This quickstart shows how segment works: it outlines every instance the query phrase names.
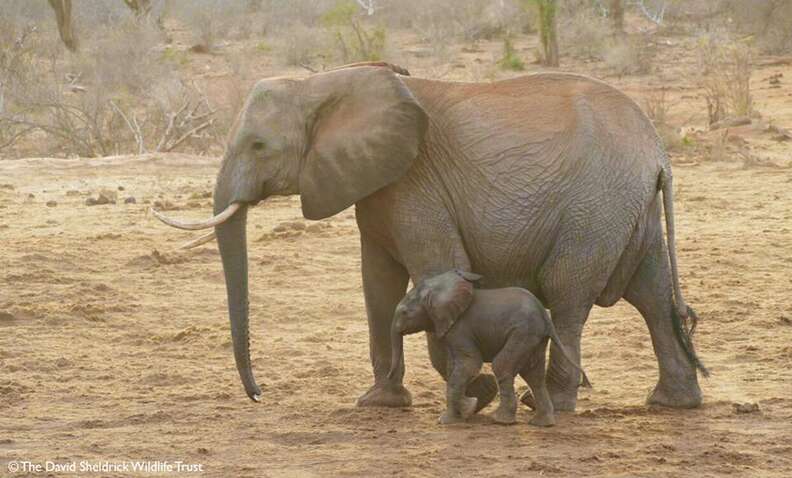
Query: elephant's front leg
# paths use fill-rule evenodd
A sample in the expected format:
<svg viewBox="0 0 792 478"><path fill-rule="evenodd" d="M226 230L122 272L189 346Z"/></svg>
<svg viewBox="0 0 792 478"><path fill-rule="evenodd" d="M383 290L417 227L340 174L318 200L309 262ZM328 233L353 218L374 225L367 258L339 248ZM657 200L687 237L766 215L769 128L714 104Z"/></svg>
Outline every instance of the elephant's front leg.
<svg viewBox="0 0 792 478"><path fill-rule="evenodd" d="M405 294L409 277L405 268L395 261L389 253L379 245L361 235L362 268L363 284L369 329L370 357L374 374L374 385L358 399L357 406L407 407L411 405L411 394L402 384L404 373L403 368L391 378L388 378L391 362L390 328L396 306Z"/></svg>
<svg viewBox="0 0 792 478"><path fill-rule="evenodd" d="M498 390L497 383L494 376L490 374L478 374L467 386L465 396L477 398L475 413L487 406L496 397ZM448 358L447 347L431 333L426 334L430 359L433 366L447 382L451 371L447 371Z"/></svg>
<svg viewBox="0 0 792 478"><path fill-rule="evenodd" d="M476 355L469 355L465 356L451 357L449 366L451 369L447 382L447 394L446 392L447 406L446 411L440 416L439 421L442 424L450 424L463 422L477 411L477 397L467 397L465 392L468 385L477 376L482 364L481 357Z"/></svg>

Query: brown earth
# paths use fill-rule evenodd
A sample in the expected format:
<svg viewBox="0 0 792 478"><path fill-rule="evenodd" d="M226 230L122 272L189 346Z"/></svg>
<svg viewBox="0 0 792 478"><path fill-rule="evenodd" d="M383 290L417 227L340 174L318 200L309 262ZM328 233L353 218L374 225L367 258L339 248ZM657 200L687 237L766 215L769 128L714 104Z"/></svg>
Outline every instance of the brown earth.
<svg viewBox="0 0 792 478"><path fill-rule="evenodd" d="M593 311L583 339L583 363L595 388L582 391L576 414L560 414L556 428L538 429L526 425L531 411L521 408L516 427L496 426L483 414L464 426L442 427L436 421L444 405L444 384L430 366L422 337L406 338L407 386L413 392L414 407L403 410L355 408L354 401L371 384L367 331L359 271L359 242L352 209L318 223L301 218L298 198L270 199L249 214L253 364L264 390L264 404L247 401L234 368L225 307L225 291L218 253L212 244L184 253L174 249L191 235L162 226L147 210L156 201L179 217L207 217L218 160L184 155L155 155L87 160L33 159L0 162L0 477L11 461L180 461L203 464L205 477L266 476L792 476L792 173L789 143L774 139L761 122L733 129L721 162L707 150L710 133L696 133L703 146L674 153L679 255L685 296L702 318L696 337L699 352L714 375L701 381L706 404L697 410L653 409L642 404L658 375L648 333L639 315L627 304ZM666 84L677 103L672 118L703 130L703 104L684 83L667 83L690 63L672 60L679 50L661 42L661 56L669 67L648 77L615 78L582 61L567 68L604 77L634 96ZM754 92L758 108L778 126L792 127L791 67L768 60L755 71ZM491 61L498 42L481 43L479 53L461 53L444 69L419 63L413 74L454 79L480 79L468 66ZM86 206L86 199L104 192L115 204ZM785 72L783 89L770 88L764 79ZM520 40L521 52L533 48Z"/></svg>

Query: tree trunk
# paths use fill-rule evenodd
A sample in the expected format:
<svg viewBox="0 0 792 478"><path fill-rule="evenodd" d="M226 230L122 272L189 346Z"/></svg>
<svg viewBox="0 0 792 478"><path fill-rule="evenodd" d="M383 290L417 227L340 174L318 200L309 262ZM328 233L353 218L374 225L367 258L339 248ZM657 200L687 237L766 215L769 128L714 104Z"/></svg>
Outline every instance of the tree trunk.
<svg viewBox="0 0 792 478"><path fill-rule="evenodd" d="M559 66L559 55L556 20L556 0L538 0L540 29L540 35L543 51L542 63L546 66L551 66L555 67Z"/></svg>
<svg viewBox="0 0 792 478"><path fill-rule="evenodd" d="M624 32L624 12L622 0L611 0L610 3L609 13L611 18L612 23L612 27L615 33L620 34Z"/></svg>

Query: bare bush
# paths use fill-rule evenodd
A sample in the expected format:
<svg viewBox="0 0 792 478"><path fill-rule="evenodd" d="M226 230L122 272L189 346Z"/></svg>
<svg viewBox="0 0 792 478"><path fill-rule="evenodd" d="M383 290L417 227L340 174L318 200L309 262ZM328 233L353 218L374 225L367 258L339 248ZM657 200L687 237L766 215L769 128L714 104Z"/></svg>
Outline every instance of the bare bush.
<svg viewBox="0 0 792 478"><path fill-rule="evenodd" d="M291 66L309 65L321 58L325 56L323 50L325 43L323 37L317 34L317 30L308 27L300 23L296 23L274 33L274 48L276 56L286 65Z"/></svg>
<svg viewBox="0 0 792 478"><path fill-rule="evenodd" d="M0 151L13 145L36 128L16 122L17 112L13 100L15 94L26 82L32 75L32 45L31 37L37 33L35 27L29 26L17 30L13 25L0 21Z"/></svg>
<svg viewBox="0 0 792 478"><path fill-rule="evenodd" d="M669 121L669 115L673 105L670 101L667 94L667 89L664 87L651 92L644 97L643 106L645 112L655 127L667 150L677 150L682 143L682 139L677 129Z"/></svg>
<svg viewBox="0 0 792 478"><path fill-rule="evenodd" d="M389 23L404 28L409 28L417 32L427 44L433 56L441 61L446 61L453 43L459 40L474 42L478 40L496 38L520 32L531 32L535 30L537 17L535 8L525 9L522 1L516 0L507 1L475 0L437 0L430 2L422 0L403 0L398 3L398 8L383 8L383 15Z"/></svg>
<svg viewBox="0 0 792 478"><path fill-rule="evenodd" d="M750 81L753 54L750 48L743 44L726 42L708 37L701 40L697 49L697 59L698 71L693 81L702 89L707 107L709 124L712 125L727 118L744 117L749 117L754 113L752 96L750 90Z"/></svg>
<svg viewBox="0 0 792 478"><path fill-rule="evenodd" d="M649 93L644 99L644 111L654 124L667 124L668 120L668 116L671 106L667 98L667 88L661 88Z"/></svg>
<svg viewBox="0 0 792 478"><path fill-rule="evenodd" d="M2 84L3 109L0 115L1 146L9 146L26 135L35 135L42 140L38 146L51 154L52 150L83 156L103 156L128 152L169 151L203 141L203 133L212 126L214 111L196 88L183 86L177 79L175 87L168 87L172 73L156 51L162 33L146 22L138 22L128 18L120 23L106 25L96 30L78 54L64 57L61 49L46 48L47 43L36 43L33 34L18 35L11 47L0 46L0 76Z"/></svg>
<svg viewBox="0 0 792 478"><path fill-rule="evenodd" d="M173 16L177 18L188 27L192 35L192 50L201 53L208 53L214 51L217 47L219 42L229 36L233 26L241 20L244 13L243 5L238 2L228 2L221 0L194 0L187 3L178 3L170 7Z"/></svg>

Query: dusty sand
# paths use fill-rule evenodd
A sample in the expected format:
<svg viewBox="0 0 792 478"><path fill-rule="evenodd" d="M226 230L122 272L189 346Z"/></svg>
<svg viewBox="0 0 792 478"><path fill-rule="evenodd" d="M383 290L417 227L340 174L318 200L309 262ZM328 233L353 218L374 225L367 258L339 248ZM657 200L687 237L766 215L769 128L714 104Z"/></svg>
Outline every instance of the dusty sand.
<svg viewBox="0 0 792 478"><path fill-rule="evenodd" d="M650 409L642 403L656 380L656 364L645 324L628 304L594 311L585 330L582 360L595 388L582 391L577 413L560 415L556 428L539 429L526 425L531 411L521 407L516 427L496 426L483 414L467 425L444 428L435 423L444 403L443 383L429 364L422 336L406 338L407 384L415 399L412 409L358 409L353 403L371 383L357 231L351 209L320 223L302 220L298 198L274 198L251 211L249 222L251 285L252 350L256 373L264 389L264 403L255 405L245 397L232 361L220 259L213 243L190 252L174 252L177 245L194 236L162 225L148 213L149 201L169 201L176 217L207 217L217 160L179 155L100 159L0 161L0 476L11 461L46 462L152 460L203 464L205 477L258 476L750 476L789 477L792 473L792 308L789 301L792 282L792 169L730 163L679 164L675 167L680 261L686 297L703 318L696 337L700 353L714 375L702 383L706 405L696 410ZM118 204L88 207L84 200L104 188L117 192ZM757 403L758 411L737 413L735 403ZM127 196L134 196L138 204L123 204ZM101 476L65 473L51 476Z"/></svg>

